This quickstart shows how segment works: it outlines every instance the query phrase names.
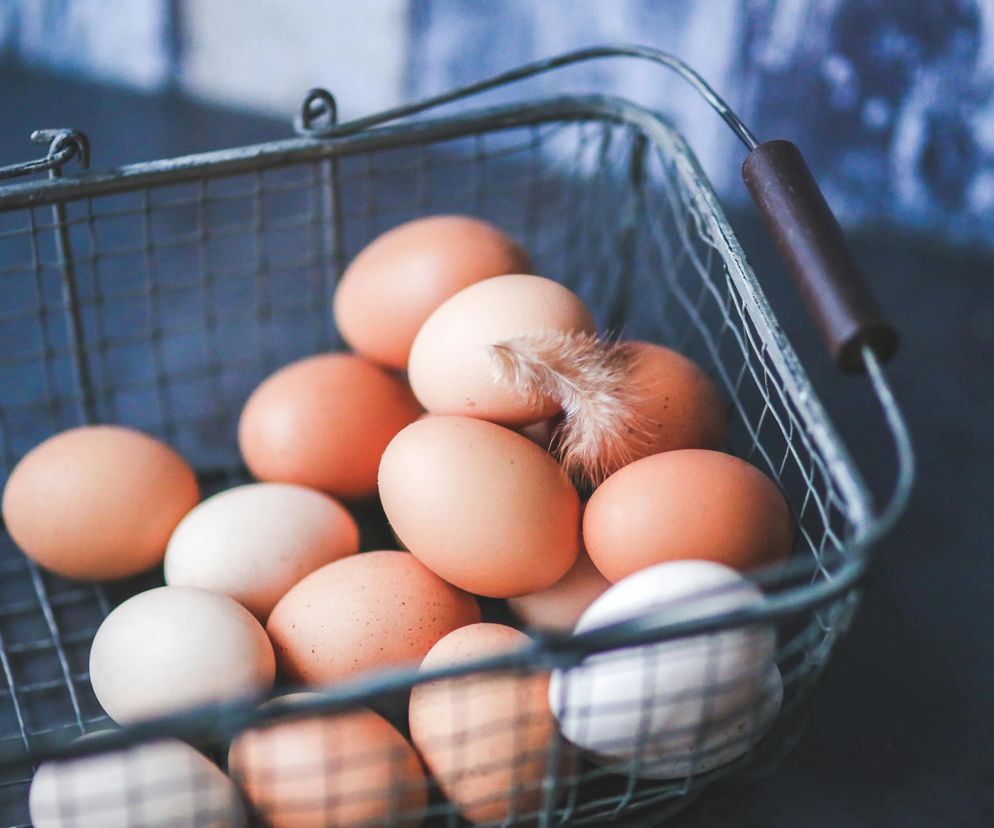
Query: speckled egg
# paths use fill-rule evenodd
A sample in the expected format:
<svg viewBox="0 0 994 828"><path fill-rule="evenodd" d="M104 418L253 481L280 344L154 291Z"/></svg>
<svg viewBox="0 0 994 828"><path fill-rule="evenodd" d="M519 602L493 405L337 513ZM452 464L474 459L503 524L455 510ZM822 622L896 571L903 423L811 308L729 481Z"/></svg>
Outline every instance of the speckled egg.
<svg viewBox="0 0 994 828"><path fill-rule="evenodd" d="M375 551L348 557L327 565L308 575L279 601L270 616L266 627L276 651L280 671L290 680L316 685L344 679L376 668L418 663L439 638L459 627L479 621L481 612L474 598L442 580L409 553L397 551Z"/></svg>

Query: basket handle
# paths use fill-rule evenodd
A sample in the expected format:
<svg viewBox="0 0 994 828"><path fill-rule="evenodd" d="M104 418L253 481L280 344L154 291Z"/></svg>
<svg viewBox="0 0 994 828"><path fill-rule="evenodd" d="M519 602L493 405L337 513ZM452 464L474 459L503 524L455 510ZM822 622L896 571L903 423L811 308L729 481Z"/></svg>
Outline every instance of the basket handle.
<svg viewBox="0 0 994 828"><path fill-rule="evenodd" d="M849 250L840 227L798 148L787 140L774 140L760 144L751 151L742 165L743 178L837 364L848 373L862 373L865 369L862 348L869 347L883 363L897 352L898 338L896 331L885 319Z"/></svg>

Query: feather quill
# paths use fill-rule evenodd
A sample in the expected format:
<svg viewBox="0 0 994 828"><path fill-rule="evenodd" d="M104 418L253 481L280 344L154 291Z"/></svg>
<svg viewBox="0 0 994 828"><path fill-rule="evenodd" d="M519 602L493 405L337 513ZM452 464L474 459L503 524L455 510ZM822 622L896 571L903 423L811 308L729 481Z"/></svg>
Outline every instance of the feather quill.
<svg viewBox="0 0 994 828"><path fill-rule="evenodd" d="M582 487L596 486L616 470L641 455L640 449L647 443L647 425L637 411L634 392L629 383L630 370L636 355L628 343L602 340L594 334L579 332L542 331L515 336L494 344L490 347L494 382L511 386L532 399L551 399L561 406L564 417L553 434L551 450L577 484Z"/></svg>

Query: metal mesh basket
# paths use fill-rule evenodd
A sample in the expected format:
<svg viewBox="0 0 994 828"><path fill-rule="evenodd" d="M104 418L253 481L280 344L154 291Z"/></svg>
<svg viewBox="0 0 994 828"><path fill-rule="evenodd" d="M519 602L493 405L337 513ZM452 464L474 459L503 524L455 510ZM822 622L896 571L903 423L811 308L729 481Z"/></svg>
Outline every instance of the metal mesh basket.
<svg viewBox="0 0 994 828"><path fill-rule="evenodd" d="M61 179L61 165L86 149L78 133L50 134L49 178L0 189L0 483L27 449L61 429L88 422L124 423L164 439L195 465L206 494L248 480L236 446L236 419L249 392L270 372L296 358L341 346L329 309L335 280L349 259L375 235L405 220L431 213L468 213L493 221L518 238L533 255L538 272L570 284L594 310L600 327L675 347L703 365L732 403L731 450L780 481L799 525L792 563L755 575L765 594L760 603L730 612L669 607L579 638L537 634L531 648L436 674L405 670L373 675L276 708L240 701L76 742L74 736L111 726L88 685L88 646L101 620L120 599L162 581L159 574L106 585L81 585L39 570L0 534L0 823L28 824L27 795L33 771L43 759L98 753L124 785L96 788L62 775L34 818L43 825L238 825L210 765L157 762L140 752L153 740L176 735L209 752L224 768L230 738L281 718L339 722L322 736L301 736L286 756L271 745L231 773L243 785L271 783L259 818L278 824L462 824L466 813L480 822L598 823L608 819L659 821L720 775L775 759L790 740L805 704L854 608L868 548L898 516L910 481L910 453L902 423L872 350L864 350L868 372L898 441L902 475L890 506L878 512L781 331L705 176L681 136L662 117L618 98L560 97L441 117L395 120L443 100L343 126L313 124L324 97L311 95L304 109L304 137ZM534 682L591 658L698 659L703 646L715 671L675 700L663 686L642 694L641 720L642 741L613 759L576 752L534 705ZM445 747L458 779L429 783L427 797L405 790L404 749L347 751L344 730L358 707L379 710L405 734L408 692L450 693ZM746 693L716 721L710 701L767 680L764 665L721 677L721 649L731 635L747 635L774 629L784 703L764 712L769 694ZM363 506L364 548L392 546L377 506ZM652 704L693 706L666 733L652 735ZM581 729L598 726L592 712L564 693L555 711ZM680 762L652 774L653 738L683 746ZM499 687L517 700L504 711L488 702ZM484 615L506 620L501 602L489 603Z"/></svg>

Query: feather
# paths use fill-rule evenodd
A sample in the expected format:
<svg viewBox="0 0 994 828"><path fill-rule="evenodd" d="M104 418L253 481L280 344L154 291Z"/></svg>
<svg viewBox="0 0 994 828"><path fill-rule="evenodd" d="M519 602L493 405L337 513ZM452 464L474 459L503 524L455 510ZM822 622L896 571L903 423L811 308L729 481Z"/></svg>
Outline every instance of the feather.
<svg viewBox="0 0 994 828"><path fill-rule="evenodd" d="M513 337L491 345L492 371L496 382L510 385L532 399L551 399L561 406L564 416L553 435L551 450L577 484L584 487L597 485L616 470L641 455L640 448L647 444L647 425L637 411L635 394L628 381L636 353L627 343L602 340L595 335L582 332L539 331Z"/></svg>

